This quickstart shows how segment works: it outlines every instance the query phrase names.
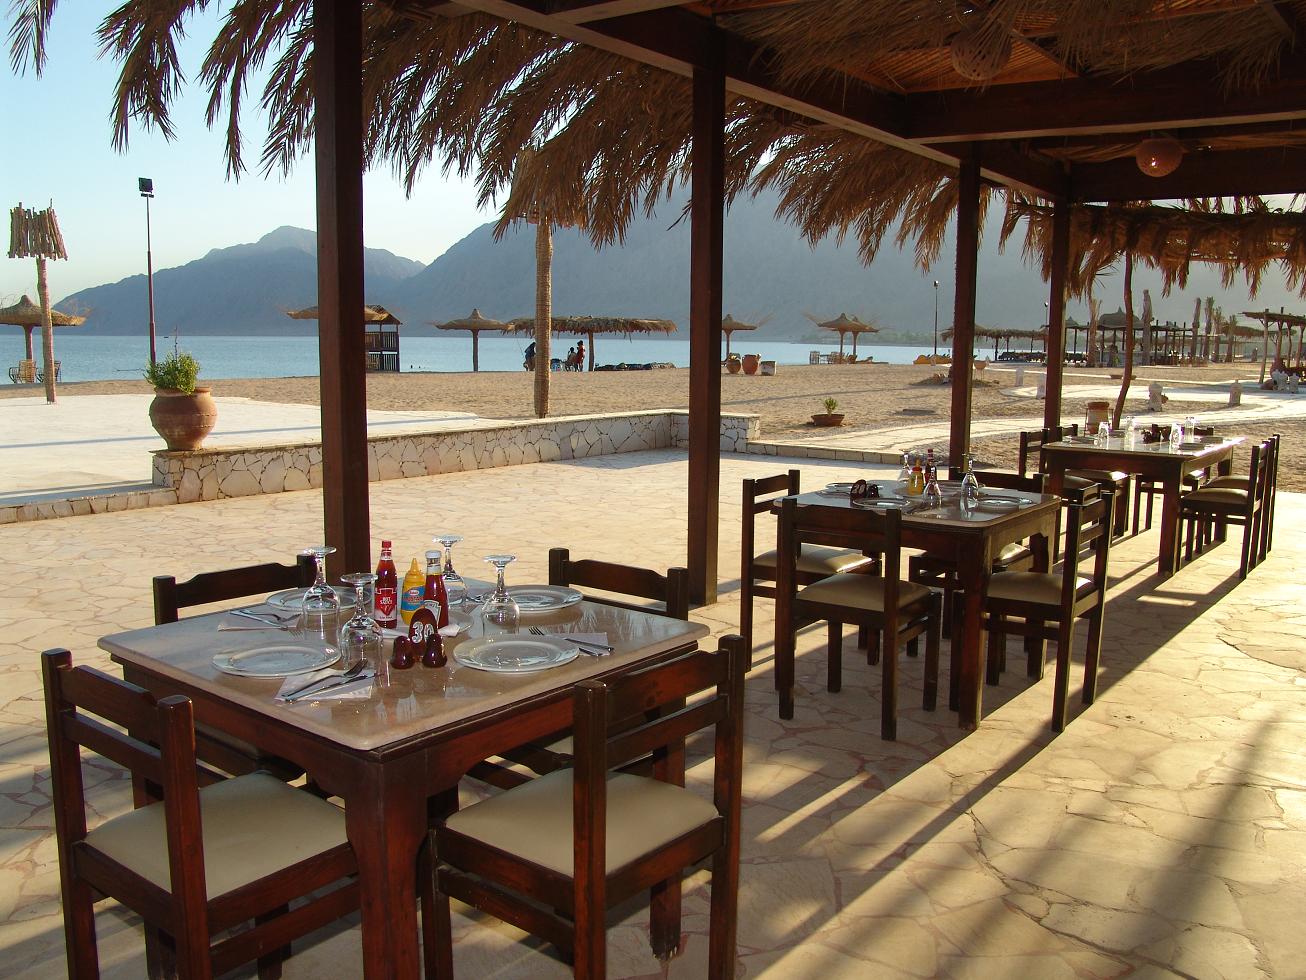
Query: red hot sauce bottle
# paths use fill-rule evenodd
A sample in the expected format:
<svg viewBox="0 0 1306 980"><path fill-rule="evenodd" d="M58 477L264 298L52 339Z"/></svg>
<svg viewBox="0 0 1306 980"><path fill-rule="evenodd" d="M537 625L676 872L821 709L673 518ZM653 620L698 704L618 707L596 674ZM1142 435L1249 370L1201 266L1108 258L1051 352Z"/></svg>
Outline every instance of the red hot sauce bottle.
<svg viewBox="0 0 1306 980"><path fill-rule="evenodd" d="M392 556L391 541L383 540L380 560L376 570L375 595L375 619L382 628L396 628L398 617L398 577Z"/></svg>
<svg viewBox="0 0 1306 980"><path fill-rule="evenodd" d="M447 591L442 572L442 553L438 548L425 552L427 563L426 577L423 601L433 601L438 603L439 611L438 627L442 628L449 625L449 616Z"/></svg>

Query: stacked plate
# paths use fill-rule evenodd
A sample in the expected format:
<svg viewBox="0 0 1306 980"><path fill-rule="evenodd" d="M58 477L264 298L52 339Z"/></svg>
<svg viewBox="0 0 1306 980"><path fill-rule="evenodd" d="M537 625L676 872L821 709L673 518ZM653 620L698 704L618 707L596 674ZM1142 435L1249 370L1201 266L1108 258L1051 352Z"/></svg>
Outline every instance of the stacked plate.
<svg viewBox="0 0 1306 980"><path fill-rule="evenodd" d="M339 660L339 651L334 648L294 642L279 642L243 650L222 652L213 657L213 666L221 672L238 676L255 677L283 677L312 672L330 666Z"/></svg>
<svg viewBox="0 0 1306 980"><path fill-rule="evenodd" d="M548 636L503 636L479 638L462 643L453 650L453 658L457 663L474 669L502 673L533 673L564 665L576 659L580 651L576 645L562 637Z"/></svg>

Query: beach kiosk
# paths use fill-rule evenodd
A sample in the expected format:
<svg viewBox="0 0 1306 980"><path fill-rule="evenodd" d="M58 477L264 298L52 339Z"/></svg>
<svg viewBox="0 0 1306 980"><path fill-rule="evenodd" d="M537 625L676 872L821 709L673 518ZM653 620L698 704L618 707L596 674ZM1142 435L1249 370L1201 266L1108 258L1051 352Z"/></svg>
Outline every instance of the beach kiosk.
<svg viewBox="0 0 1306 980"><path fill-rule="evenodd" d="M399 327L403 323L382 305L368 305L363 307L363 316L365 332L366 370L370 372L389 372L398 373L400 369L399 346ZM318 306L287 312L289 318L302 320L318 318Z"/></svg>

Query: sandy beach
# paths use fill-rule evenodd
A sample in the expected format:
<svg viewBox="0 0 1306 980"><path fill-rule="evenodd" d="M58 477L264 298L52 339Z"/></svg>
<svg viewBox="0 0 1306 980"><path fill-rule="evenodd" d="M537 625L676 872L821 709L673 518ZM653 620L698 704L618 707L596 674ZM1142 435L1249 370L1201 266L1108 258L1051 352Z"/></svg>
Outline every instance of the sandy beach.
<svg viewBox="0 0 1306 980"><path fill-rule="evenodd" d="M945 446L951 391L948 385L928 383L935 368L874 364L781 366L773 377L722 374L722 409L761 415L764 439L810 438L821 432L810 425L810 415L823 411L820 403L829 396L837 400L847 428L881 430L937 419L940 430L939 446ZM485 418L511 419L532 417L532 377L524 372L369 374L368 407L396 411L436 410L470 412ZM688 406L689 369L666 369L646 372L557 373L552 377L551 412L557 416ZM1149 380L1210 386L1210 400L1190 403L1174 400L1166 407L1170 415L1202 414L1226 403L1228 384L1236 378L1251 388L1259 373L1259 364L1241 363L1196 367L1140 367L1126 411L1145 416L1147 384ZM1041 417L1042 405L1038 399L1011 393L1017 372L990 367L973 392L974 419ZM299 404L319 404L319 380L316 376L272 379L204 379L220 395ZM1231 423L1230 428L1255 439L1277 431L1284 435L1280 479L1283 489L1306 490L1306 463L1301 450L1306 421L1285 418L1263 423ZM1112 383L1109 369L1067 368L1062 418L1083 419L1088 388ZM108 381L60 385L62 396L126 392L149 393L144 381ZM976 453L987 463L1012 467L1016 454L1014 436L975 440ZM0 388L0 398L34 394L32 388ZM1024 385L1036 385L1042 368L1026 368ZM927 413L924 417L904 414L904 408Z"/></svg>

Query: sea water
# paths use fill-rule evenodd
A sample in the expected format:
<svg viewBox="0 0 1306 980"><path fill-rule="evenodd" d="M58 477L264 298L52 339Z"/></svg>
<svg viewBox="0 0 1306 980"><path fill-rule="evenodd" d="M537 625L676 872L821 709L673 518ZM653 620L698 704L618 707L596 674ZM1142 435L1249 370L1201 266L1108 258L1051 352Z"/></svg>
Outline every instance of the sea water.
<svg viewBox="0 0 1306 980"><path fill-rule="evenodd" d="M313 335L296 336L197 336L180 338L177 345L200 361L202 379L316 376L319 372L317 337ZM61 363L61 377L64 382L140 378L148 357L148 337L79 334L75 328L55 329L55 356ZM471 341L467 335L438 336L401 334L400 359L402 371L471 372L472 368ZM596 364L669 363L681 368L689 365L689 343L683 340L607 337L599 336L595 343ZM481 371L521 371L530 337L513 338L482 335L479 345L479 363ZM829 353L839 350L837 345L736 340L731 349L736 353L755 353L780 365L808 364L811 352ZM879 362L907 365L933 348L861 344L858 351L860 358L870 357ZM25 355L21 330L0 333L0 366L13 366ZM563 358L576 339L555 336L552 354ZM156 343L160 358L174 349L173 338L160 336ZM39 331L34 337L35 354L39 367L41 356Z"/></svg>

